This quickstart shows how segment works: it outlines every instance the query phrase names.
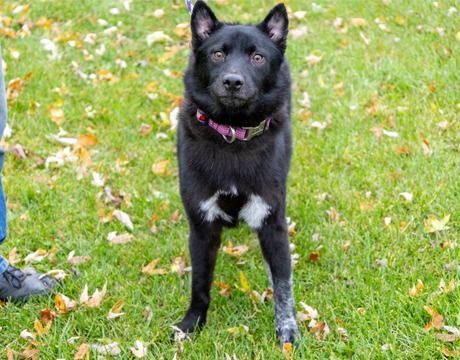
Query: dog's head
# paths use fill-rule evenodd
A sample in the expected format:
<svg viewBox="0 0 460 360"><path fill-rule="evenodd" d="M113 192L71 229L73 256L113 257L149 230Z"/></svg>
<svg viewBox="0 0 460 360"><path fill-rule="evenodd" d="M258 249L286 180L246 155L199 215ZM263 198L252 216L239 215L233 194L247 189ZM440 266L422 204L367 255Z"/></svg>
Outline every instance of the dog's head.
<svg viewBox="0 0 460 360"><path fill-rule="evenodd" d="M262 22L256 25L250 25L228 24L220 22L205 2L199 0L194 7L191 19L192 41L192 48L193 52L189 69L190 80L186 80L186 84L195 99L204 103L209 107L212 103L214 113L236 114L251 113L276 102L281 86L279 77L280 68L284 61L284 56L288 31L288 18L285 6L281 3L274 7Z"/></svg>

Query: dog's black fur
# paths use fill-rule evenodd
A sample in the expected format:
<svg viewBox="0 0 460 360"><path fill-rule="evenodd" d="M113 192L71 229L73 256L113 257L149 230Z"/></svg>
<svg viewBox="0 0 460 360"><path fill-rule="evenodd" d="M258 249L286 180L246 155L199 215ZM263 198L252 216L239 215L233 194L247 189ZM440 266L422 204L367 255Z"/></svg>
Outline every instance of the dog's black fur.
<svg viewBox="0 0 460 360"><path fill-rule="evenodd" d="M277 335L281 342L293 342L297 334L297 329L292 291L291 262L285 215L286 182L291 155L290 104L290 82L289 67L284 55L288 29L288 17L283 3L274 7L262 23L255 26L223 23L218 20L210 8L202 1L197 1L191 17L192 41L192 51L185 77L185 98L180 112L177 144L179 164L180 191L189 222L190 232L189 242L192 265L192 291L190 307L178 328L185 332L191 332L205 323L210 299L210 288L223 227L235 226L241 216L258 234L263 254L269 267L274 292ZM227 143L222 136L213 129L200 123L195 117L198 108L216 122L237 127L254 127L268 117L272 118L269 129L261 135L247 141L236 140L232 143Z"/></svg>

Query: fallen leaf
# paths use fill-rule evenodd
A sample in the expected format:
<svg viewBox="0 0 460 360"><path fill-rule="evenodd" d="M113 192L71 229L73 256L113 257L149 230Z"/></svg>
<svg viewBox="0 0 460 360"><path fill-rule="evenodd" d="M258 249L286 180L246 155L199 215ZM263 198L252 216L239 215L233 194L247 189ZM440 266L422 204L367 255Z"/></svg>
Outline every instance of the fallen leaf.
<svg viewBox="0 0 460 360"><path fill-rule="evenodd" d="M92 134L84 134L79 136L75 145L77 146L84 147L90 147L96 145L98 142L96 135Z"/></svg>
<svg viewBox="0 0 460 360"><path fill-rule="evenodd" d="M351 18L350 20L350 24L354 27L364 27L368 25L368 21L362 18Z"/></svg>
<svg viewBox="0 0 460 360"><path fill-rule="evenodd" d="M40 317L44 322L46 324L57 318L58 314L51 310L52 309L46 308L48 309L41 310L40 313Z"/></svg>
<svg viewBox="0 0 460 360"><path fill-rule="evenodd" d="M107 319L110 320L123 316L126 313L121 312L122 308L124 304L124 298L120 299L114 304L110 310L108 316L107 314Z"/></svg>
<svg viewBox="0 0 460 360"><path fill-rule="evenodd" d="M315 325L310 328L310 332L314 334L318 340L323 341L330 333L330 329L328 325L325 321L320 321L316 323L315 324Z"/></svg>
<svg viewBox="0 0 460 360"><path fill-rule="evenodd" d="M249 328L246 326L242 324L238 325L239 326L228 328L227 331L234 337L239 337L239 336L247 334L249 332Z"/></svg>
<svg viewBox="0 0 460 360"><path fill-rule="evenodd" d="M401 192L399 195L403 197L407 202L412 202L413 198L413 194L408 192Z"/></svg>
<svg viewBox="0 0 460 360"><path fill-rule="evenodd" d="M55 297L55 306L59 313L64 314L74 309L76 305L75 301L60 293L57 293Z"/></svg>
<svg viewBox="0 0 460 360"><path fill-rule="evenodd" d="M292 343L286 342L288 343L283 343L282 348L282 352L285 358L285 359L289 360L292 359L293 345Z"/></svg>
<svg viewBox="0 0 460 360"><path fill-rule="evenodd" d="M447 225L450 219L450 214L449 214L440 219L436 218L436 216L432 215L429 216L424 222L424 224L425 232L430 233L432 233L444 231L450 229Z"/></svg>
<svg viewBox="0 0 460 360"><path fill-rule="evenodd" d="M39 248L34 252L26 256L24 260L27 263L36 263L42 261L48 254L46 250Z"/></svg>
<svg viewBox="0 0 460 360"><path fill-rule="evenodd" d="M28 349L23 350L19 355L20 358L25 359L34 359L32 360L38 359L39 349L30 348L26 348Z"/></svg>
<svg viewBox="0 0 460 360"><path fill-rule="evenodd" d="M170 160L162 160L152 165L152 170L155 175L164 176L168 174L168 166L170 162Z"/></svg>
<svg viewBox="0 0 460 360"><path fill-rule="evenodd" d="M72 265L77 265L88 261L92 258L91 257L87 255L85 256L74 256L75 252L74 250L70 252L67 258L67 263L71 264Z"/></svg>
<svg viewBox="0 0 460 360"><path fill-rule="evenodd" d="M433 152L427 139L423 139L422 143L423 153L428 156L432 156Z"/></svg>
<svg viewBox="0 0 460 360"><path fill-rule="evenodd" d="M235 257L239 257L241 256L249 250L249 248L248 246L243 244L244 245L233 246L232 242L228 242L226 246L223 247L223 252L230 256Z"/></svg>
<svg viewBox="0 0 460 360"><path fill-rule="evenodd" d="M302 307L304 311L302 312L298 312L297 314L297 318L300 322L309 321L317 319L319 315L317 310L303 302L299 302Z"/></svg>
<svg viewBox="0 0 460 360"><path fill-rule="evenodd" d="M219 294L225 297L229 297L233 294L232 293L230 285L227 284L219 281L214 281L214 285L220 289Z"/></svg>
<svg viewBox="0 0 460 360"><path fill-rule="evenodd" d="M88 344L84 343L82 343L79 347L77 351L74 356L74 360L89 360L90 358L90 347Z"/></svg>
<svg viewBox="0 0 460 360"><path fill-rule="evenodd" d="M119 345L117 342L113 342L105 345L95 344L91 344L90 347L98 353L102 355L110 355L115 356L120 354L121 352L121 348L120 350Z"/></svg>
<svg viewBox="0 0 460 360"><path fill-rule="evenodd" d="M185 262L184 258L180 256L180 257L175 257L171 266L171 272L174 273L178 274L179 276L183 276L185 273Z"/></svg>
<svg viewBox="0 0 460 360"><path fill-rule="evenodd" d="M148 264L146 266L142 268L142 273L145 273L149 275L163 275L167 273L167 270L160 268L157 269L156 266L159 260L159 258L155 258L157 259L154 259Z"/></svg>
<svg viewBox="0 0 460 360"><path fill-rule="evenodd" d="M118 236L116 231L109 233L107 238L110 244L125 244L130 242L133 241L134 237L132 234L126 233L124 233L119 235Z"/></svg>
<svg viewBox="0 0 460 360"><path fill-rule="evenodd" d="M52 321L49 321L44 327L40 320L36 319L35 318L34 324L34 328L39 336L41 336L46 335L49 331L51 327L52 323Z"/></svg>
<svg viewBox="0 0 460 360"><path fill-rule="evenodd" d="M130 347L130 349L133 354L136 358L142 358L146 356L147 356L147 346L143 344L144 343L136 339L135 343L135 347Z"/></svg>
<svg viewBox="0 0 460 360"><path fill-rule="evenodd" d="M156 43L162 42L171 41L172 39L162 31L155 31L155 32L148 34L146 38L147 44L149 46Z"/></svg>
<svg viewBox="0 0 460 360"><path fill-rule="evenodd" d="M239 276L241 287L236 286L238 287L237 288L243 292L246 292L250 290L251 288L249 283L246 277L242 271L240 271Z"/></svg>
<svg viewBox="0 0 460 360"><path fill-rule="evenodd" d="M433 328L440 330L444 325L444 321L443 316L438 313L435 309L429 306L424 306L425 311L431 316L431 318L430 322L425 325L424 328L427 332L428 331Z"/></svg>
<svg viewBox="0 0 460 360"><path fill-rule="evenodd" d="M112 214L117 219L130 230L132 231L133 229L133 224L128 214L120 210L114 210Z"/></svg>
<svg viewBox="0 0 460 360"><path fill-rule="evenodd" d="M35 340L35 334L32 333L27 330L22 330L20 334L20 337L26 340Z"/></svg>
<svg viewBox="0 0 460 360"><path fill-rule="evenodd" d="M145 136L152 132L153 127L154 126L142 123L139 129L139 132L141 136Z"/></svg>
<svg viewBox="0 0 460 360"><path fill-rule="evenodd" d="M416 297L417 296L423 291L424 285L422 281L423 280L418 279L417 282L417 284L412 287L409 291L409 295L412 297Z"/></svg>
<svg viewBox="0 0 460 360"><path fill-rule="evenodd" d="M84 289L80 297L80 305L85 306L92 308L97 308L101 306L102 301L106 294L107 290L107 283L106 281L101 291L100 292L98 288L95 289L94 293L90 296L88 296L88 288L86 284L84 288Z"/></svg>
<svg viewBox="0 0 460 360"><path fill-rule="evenodd" d="M320 253L318 251L314 251L310 253L309 258L310 262L314 263L318 262L320 257Z"/></svg>
<svg viewBox="0 0 460 360"><path fill-rule="evenodd" d="M450 333L436 333L435 335L440 341L445 342L454 342L460 339L460 331L458 328L451 326L443 326L443 329L449 332Z"/></svg>

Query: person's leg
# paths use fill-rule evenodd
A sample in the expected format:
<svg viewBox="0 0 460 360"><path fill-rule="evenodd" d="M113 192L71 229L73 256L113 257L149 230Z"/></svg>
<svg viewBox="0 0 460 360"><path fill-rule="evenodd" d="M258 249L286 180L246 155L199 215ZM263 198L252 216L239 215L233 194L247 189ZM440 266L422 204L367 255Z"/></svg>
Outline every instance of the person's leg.
<svg viewBox="0 0 460 360"><path fill-rule="evenodd" d="M1 173L3 167L4 157L4 150L0 147L0 244L5 240L6 236L7 227L6 216L6 209L5 198L2 184ZM0 140L3 135L3 132L6 125L7 113L5 90L4 78L3 73L3 64L1 50L0 48ZM0 275L8 268L8 262L0 254Z"/></svg>
<svg viewBox="0 0 460 360"><path fill-rule="evenodd" d="M0 300L10 300L17 301L26 300L31 296L48 294L50 290L54 285L54 281L48 276L43 276L32 269L23 271L9 264L7 260L0 255ZM0 244L5 240L7 233L7 222L6 217L7 215L5 197L3 189L1 174L4 161L4 150L0 147ZM7 109L3 71L3 65L0 47L0 140L3 135L3 132L6 125L7 113Z"/></svg>

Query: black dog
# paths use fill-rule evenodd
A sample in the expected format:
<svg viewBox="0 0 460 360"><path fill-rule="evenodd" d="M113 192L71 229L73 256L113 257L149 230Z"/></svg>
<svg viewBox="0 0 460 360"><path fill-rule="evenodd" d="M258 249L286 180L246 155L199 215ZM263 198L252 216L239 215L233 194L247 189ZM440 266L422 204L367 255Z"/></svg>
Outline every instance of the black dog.
<svg viewBox="0 0 460 360"><path fill-rule="evenodd" d="M210 289L223 227L235 226L241 218L259 235L262 251L270 270L274 294L277 335L282 343L295 341L297 333L292 286L291 261L285 214L286 180L289 168L291 153L290 107L290 80L288 64L284 56L288 30L288 17L283 3L275 6L262 23L254 26L221 23L204 1L197 1L191 17L192 51L185 77L185 98L181 109L178 133L178 153L181 197L187 214L190 230L189 241L192 265L192 294L189 309L177 327L184 332L191 332L205 323L210 300Z"/></svg>

